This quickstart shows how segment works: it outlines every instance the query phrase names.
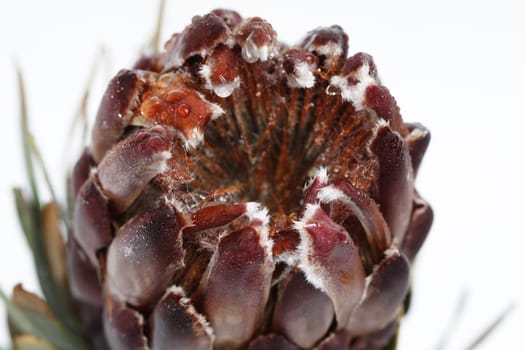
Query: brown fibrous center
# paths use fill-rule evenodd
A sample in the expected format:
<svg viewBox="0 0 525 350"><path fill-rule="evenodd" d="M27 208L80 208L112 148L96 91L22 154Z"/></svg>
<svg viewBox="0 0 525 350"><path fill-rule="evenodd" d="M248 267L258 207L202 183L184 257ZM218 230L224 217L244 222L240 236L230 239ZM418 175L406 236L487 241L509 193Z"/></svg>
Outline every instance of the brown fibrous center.
<svg viewBox="0 0 525 350"><path fill-rule="evenodd" d="M281 216L292 217L301 208L304 186L314 170L320 167L326 167L331 179L345 179L360 189L368 191L375 177L376 166L367 146L378 118L374 114L364 110L357 112L350 103L343 102L340 95L327 92L328 81L319 75L313 88L291 88L287 85L282 71L275 68L275 62L242 65L239 70L242 83L228 98L219 98L209 91L203 90L209 100L221 105L226 113L206 126L203 145L191 151L190 157L193 164L194 178L190 185L195 189L235 202L258 201L269 209L273 217Z"/></svg>

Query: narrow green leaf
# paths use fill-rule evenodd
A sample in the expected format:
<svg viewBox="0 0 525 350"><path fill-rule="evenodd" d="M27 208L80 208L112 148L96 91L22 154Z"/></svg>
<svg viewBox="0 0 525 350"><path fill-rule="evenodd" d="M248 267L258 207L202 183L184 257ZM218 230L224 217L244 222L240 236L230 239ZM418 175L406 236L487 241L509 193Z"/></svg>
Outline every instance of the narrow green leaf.
<svg viewBox="0 0 525 350"><path fill-rule="evenodd" d="M47 168L40 152L34 141L31 144L31 145L34 156L38 162L43 175L44 179L53 202L56 203L60 210L61 219L63 220L66 226L68 232L70 231L71 227L68 216L63 207L61 206L53 186Z"/></svg>
<svg viewBox="0 0 525 350"><path fill-rule="evenodd" d="M447 326L442 335L439 342L435 348L435 350L444 350L448 348L448 344L450 340L454 338L454 333L457 329L466 306L468 298L468 294L467 291L463 291L460 296L451 318L447 324Z"/></svg>
<svg viewBox="0 0 525 350"><path fill-rule="evenodd" d="M24 197L21 188L14 188L13 191L17 213L24 235L29 246L32 252L34 250L34 246L33 235L31 231L32 227L31 220L31 206Z"/></svg>
<svg viewBox="0 0 525 350"><path fill-rule="evenodd" d="M482 332L480 334L466 349L468 350L472 350L476 348L486 340L494 331L508 316L516 307L512 304L511 304L494 320L490 323L488 327Z"/></svg>
<svg viewBox="0 0 525 350"><path fill-rule="evenodd" d="M38 191L32 155L32 143L29 129L27 108L26 99L25 88L21 71L17 68L17 76L19 89L20 107L20 111L21 131L24 161L33 199L34 204L38 209L39 205Z"/></svg>
<svg viewBox="0 0 525 350"><path fill-rule="evenodd" d="M90 348L83 340L66 329L56 320L50 320L49 317L35 313L27 312L21 309L12 303L2 290L0 293L0 297L4 302L6 306L8 314L17 327L25 333L31 334L37 337L44 338L62 350L89 350Z"/></svg>

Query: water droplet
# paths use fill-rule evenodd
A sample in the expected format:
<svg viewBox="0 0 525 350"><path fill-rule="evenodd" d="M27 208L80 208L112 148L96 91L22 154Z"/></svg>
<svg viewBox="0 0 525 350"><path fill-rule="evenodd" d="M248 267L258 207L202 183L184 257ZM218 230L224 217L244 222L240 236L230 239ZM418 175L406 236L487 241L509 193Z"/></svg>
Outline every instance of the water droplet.
<svg viewBox="0 0 525 350"><path fill-rule="evenodd" d="M340 88L331 84L329 84L326 88L325 92L326 92L327 95L334 96L340 94L341 94L341 92Z"/></svg>
<svg viewBox="0 0 525 350"><path fill-rule="evenodd" d="M249 63L255 63L259 58L259 49L257 45L255 43L252 37L253 33L248 36L242 48L242 56L245 61Z"/></svg>
<svg viewBox="0 0 525 350"><path fill-rule="evenodd" d="M232 83L228 84L223 84L215 86L213 88L214 93L218 96L224 98L229 97L232 93L236 86L236 84L235 83Z"/></svg>
<svg viewBox="0 0 525 350"><path fill-rule="evenodd" d="M177 108L177 112L178 116L184 118L188 117L191 111L191 107L189 105L182 103Z"/></svg>
<svg viewBox="0 0 525 350"><path fill-rule="evenodd" d="M169 91L168 91L165 96L166 101L171 102L176 102L187 96L187 93L181 90L177 89L173 89Z"/></svg>

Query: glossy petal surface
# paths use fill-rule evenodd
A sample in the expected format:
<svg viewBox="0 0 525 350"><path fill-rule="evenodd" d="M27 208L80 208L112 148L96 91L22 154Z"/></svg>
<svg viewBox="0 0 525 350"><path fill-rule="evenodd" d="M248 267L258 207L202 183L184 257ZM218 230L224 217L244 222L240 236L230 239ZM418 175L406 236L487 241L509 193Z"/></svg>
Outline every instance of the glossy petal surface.
<svg viewBox="0 0 525 350"><path fill-rule="evenodd" d="M274 311L273 317L272 328L285 336L301 348L310 348L322 338L328 330L334 318L334 312L333 305L329 297L324 293L306 281L302 273L292 273L288 278L280 282L277 300Z"/></svg>
<svg viewBox="0 0 525 350"><path fill-rule="evenodd" d="M151 302L153 298L162 295L175 271L183 266L184 251L182 246L181 231L184 221L176 209L171 204L164 204L158 208L144 212L130 221L118 231L108 251L107 262L107 271L110 290L114 295L134 305L141 305Z"/></svg>
<svg viewBox="0 0 525 350"><path fill-rule="evenodd" d="M107 340L112 350L148 350L147 340L143 333L144 319L140 313L131 309L124 304L113 299L108 305L107 303L103 315L104 321L104 332Z"/></svg>
<svg viewBox="0 0 525 350"><path fill-rule="evenodd" d="M161 173L166 169L166 162L171 156L169 149L169 141L167 138L166 132L162 127L158 126L153 128L138 132L130 136L113 147L106 155L98 167L98 179L104 192L111 201L113 210L120 213L129 207L140 194L152 178Z"/></svg>
<svg viewBox="0 0 525 350"><path fill-rule="evenodd" d="M349 323L348 328L353 335L359 335L368 333L382 329L394 319L397 314L408 289L409 271L409 263L405 256L396 251L389 251L384 260L377 266L368 278L367 284L363 300L351 316Z"/></svg>
<svg viewBox="0 0 525 350"><path fill-rule="evenodd" d="M286 338L280 335L271 334L271 335L260 336L251 342L247 350L299 350L299 348L293 344L289 342Z"/></svg>
<svg viewBox="0 0 525 350"><path fill-rule="evenodd" d="M151 345L152 350L175 349L207 350L212 349L213 339L213 332L203 316L198 313L194 308L189 299L185 297L183 292L180 288L174 287L170 287L156 306L151 317Z"/></svg>
<svg viewBox="0 0 525 350"><path fill-rule="evenodd" d="M127 126L132 115L130 111L139 90L141 83L136 73L130 70L121 70L110 82L104 95L99 108L92 134L92 143L91 148L95 161L99 162L107 151L120 139L124 132L124 128Z"/></svg>
<svg viewBox="0 0 525 350"><path fill-rule="evenodd" d="M213 328L216 336L215 346L222 348L231 348L239 346L249 340L261 323L266 302L268 297L274 264L271 255L271 245L264 227L251 225L241 230L232 232L221 238L216 251L204 276L201 285L203 309L206 316Z"/></svg>
<svg viewBox="0 0 525 350"><path fill-rule="evenodd" d="M108 206L107 200L92 179L88 179L80 189L77 197L75 201L74 212L75 221L73 227L73 234L76 240L87 255L92 265L97 267L98 263L97 253L100 249L105 248L111 243L112 235L111 221Z"/></svg>
<svg viewBox="0 0 525 350"><path fill-rule="evenodd" d="M333 304L339 329L344 328L352 311L359 302L364 289L365 279L365 272L356 247L344 228L332 221L330 217L323 211L319 205L309 205L303 218L295 226L301 236L301 243L299 249L301 253L299 268L303 270L308 281L329 296Z"/></svg>
<svg viewBox="0 0 525 350"><path fill-rule="evenodd" d="M378 126L374 140L371 145L371 149L378 158L379 166L379 189L380 195L379 204L384 217L389 226L394 238L394 243L400 244L407 230L412 209L413 183L413 174L410 157L407 145L404 139L398 132L394 131L386 124L382 124Z"/></svg>

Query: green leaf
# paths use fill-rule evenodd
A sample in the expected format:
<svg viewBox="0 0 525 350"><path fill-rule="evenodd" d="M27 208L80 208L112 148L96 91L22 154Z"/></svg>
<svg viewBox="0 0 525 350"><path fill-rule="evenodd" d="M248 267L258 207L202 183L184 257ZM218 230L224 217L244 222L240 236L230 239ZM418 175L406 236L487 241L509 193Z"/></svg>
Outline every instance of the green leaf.
<svg viewBox="0 0 525 350"><path fill-rule="evenodd" d="M25 310L17 306L7 297L3 291L0 291L0 298L4 301L9 316L16 326L21 331L47 340L61 350L90 350L89 346L80 338L76 336L65 328L59 321L41 313Z"/></svg>
<svg viewBox="0 0 525 350"><path fill-rule="evenodd" d="M31 218L31 206L28 202L24 197L21 188L13 188L13 194L15 199L15 203L19 220L20 223L27 242L32 252L34 250L34 246L33 235L31 231L32 227Z"/></svg>
<svg viewBox="0 0 525 350"><path fill-rule="evenodd" d="M39 206L39 202L38 191L32 156L32 144L31 135L29 131L26 97L22 74L19 68L17 71L17 76L19 88L20 106L20 113L21 131L24 161L27 175L33 197L33 201L38 208Z"/></svg>
<svg viewBox="0 0 525 350"><path fill-rule="evenodd" d="M509 315L515 308L515 307L512 303L494 320L481 332L478 336L466 349L468 350L472 350L476 348L486 340L494 331Z"/></svg>
<svg viewBox="0 0 525 350"><path fill-rule="evenodd" d="M63 220L66 226L68 232L70 231L71 227L68 216L65 210L59 205L58 196L57 196L53 186L48 172L43 159L40 153L38 148L34 142L34 141L31 137L31 145L33 153L34 158L38 161L45 183L49 192L51 196L52 202L54 202L60 210L61 219Z"/></svg>

